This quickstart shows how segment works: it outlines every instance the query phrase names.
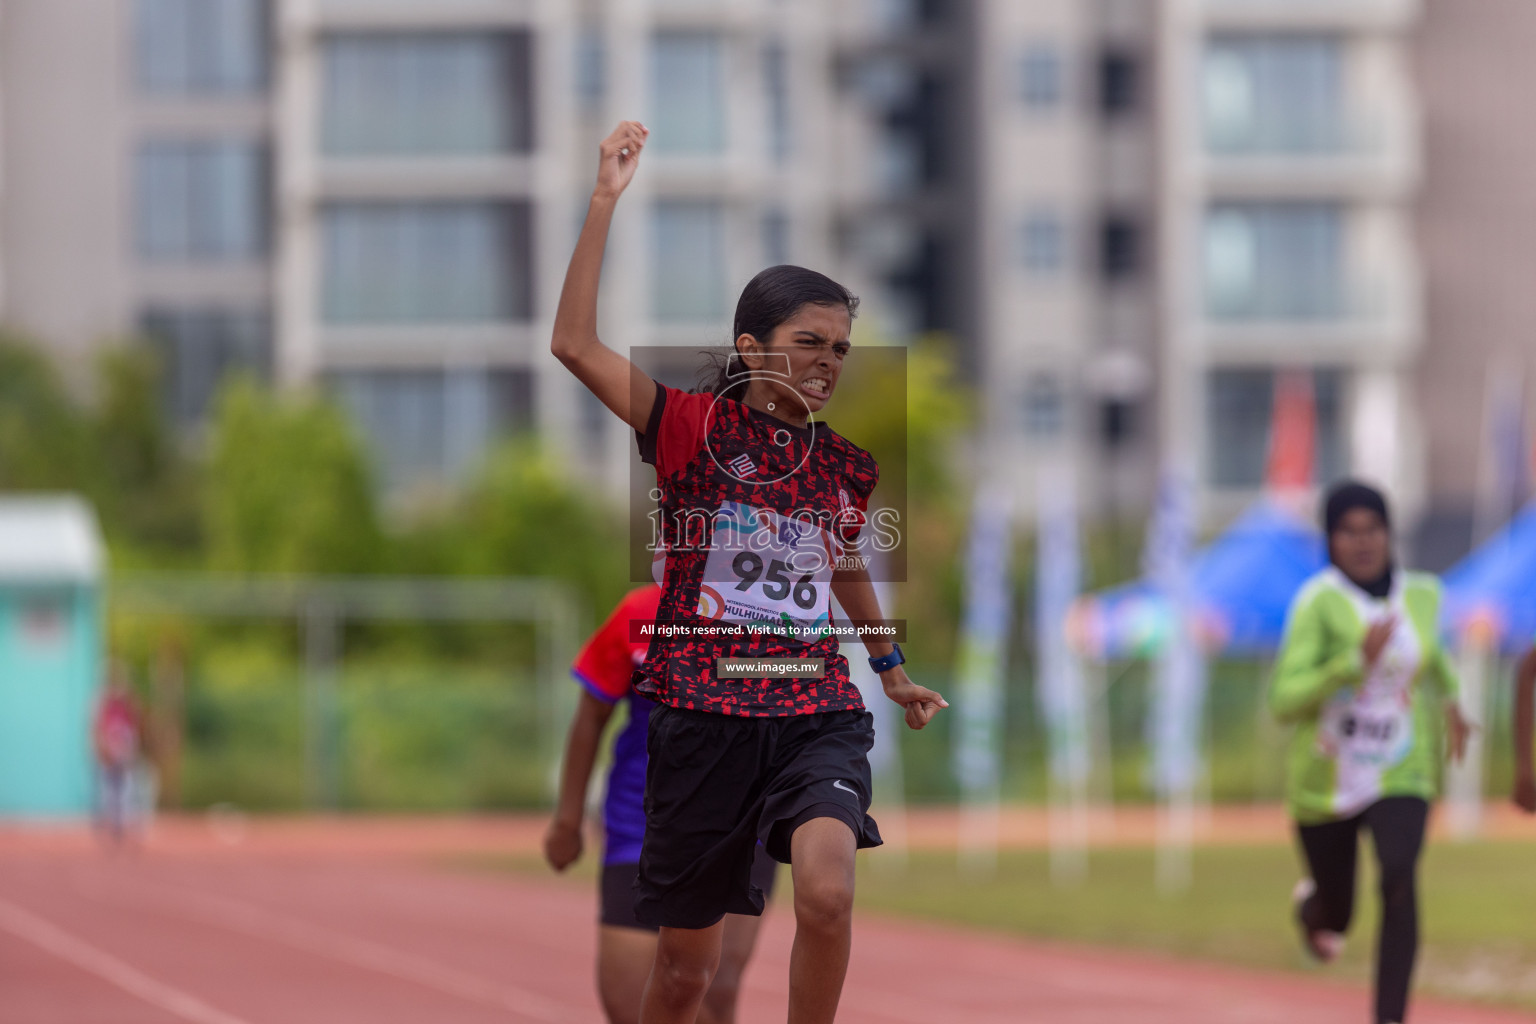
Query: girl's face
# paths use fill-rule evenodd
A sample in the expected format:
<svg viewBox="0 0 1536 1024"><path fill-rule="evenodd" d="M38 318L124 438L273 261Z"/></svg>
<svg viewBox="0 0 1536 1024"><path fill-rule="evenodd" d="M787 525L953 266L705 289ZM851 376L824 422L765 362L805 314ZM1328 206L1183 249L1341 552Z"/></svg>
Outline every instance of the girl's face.
<svg viewBox="0 0 1536 1024"><path fill-rule="evenodd" d="M1328 539L1333 559L1346 575L1356 582L1364 584L1380 579L1390 564L1390 535L1385 523L1377 512L1364 508L1355 508L1344 514Z"/></svg>
<svg viewBox="0 0 1536 1024"><path fill-rule="evenodd" d="M749 334L737 338L737 348L747 366L764 374L753 381L752 388L760 396L771 396L785 386L794 391L803 404L789 397L782 406L768 411L785 419L798 422L806 407L814 414L824 407L835 390L845 358L850 348L851 318L846 308L807 304L775 329L766 347Z"/></svg>

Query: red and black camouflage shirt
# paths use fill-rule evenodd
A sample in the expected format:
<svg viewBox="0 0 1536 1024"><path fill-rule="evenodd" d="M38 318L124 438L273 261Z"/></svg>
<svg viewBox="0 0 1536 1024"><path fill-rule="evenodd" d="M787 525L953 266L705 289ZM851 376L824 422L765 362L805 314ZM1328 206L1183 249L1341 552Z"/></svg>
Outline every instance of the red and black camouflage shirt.
<svg viewBox="0 0 1536 1024"><path fill-rule="evenodd" d="M819 422L800 429L734 399L682 392L659 384L646 432L638 436L642 459L657 468L659 538L667 553L658 623L692 625L717 621L750 625L761 632L742 638L655 637L633 680L636 691L669 706L737 716L778 717L864 707L830 627L831 572L858 540L879 469L871 455ZM718 678L715 664L719 658L823 659L824 673L820 678Z"/></svg>

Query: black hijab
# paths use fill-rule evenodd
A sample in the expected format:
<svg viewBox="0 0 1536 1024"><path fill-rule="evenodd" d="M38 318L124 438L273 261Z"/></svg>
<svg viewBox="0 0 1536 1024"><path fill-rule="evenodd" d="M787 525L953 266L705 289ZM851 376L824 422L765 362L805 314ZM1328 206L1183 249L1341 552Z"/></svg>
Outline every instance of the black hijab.
<svg viewBox="0 0 1536 1024"><path fill-rule="evenodd" d="M1324 527L1328 539L1329 559L1333 560L1331 539L1346 514L1354 509L1366 509L1376 512L1381 518L1383 524L1390 533L1391 523L1385 498L1380 491L1357 481L1346 481L1335 486L1327 496L1324 508ZM1370 581L1352 580L1363 590L1375 598L1384 598L1390 593L1394 571L1390 555L1386 568L1378 579Z"/></svg>

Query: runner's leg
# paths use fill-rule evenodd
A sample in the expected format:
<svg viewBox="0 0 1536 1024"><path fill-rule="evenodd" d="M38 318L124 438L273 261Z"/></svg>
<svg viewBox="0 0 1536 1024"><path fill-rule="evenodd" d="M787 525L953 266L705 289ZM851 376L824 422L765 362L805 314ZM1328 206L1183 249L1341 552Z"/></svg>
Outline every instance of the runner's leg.
<svg viewBox="0 0 1536 1024"><path fill-rule="evenodd" d="M791 954L789 1024L830 1024L834 1019L850 956L856 838L848 824L837 817L815 817L796 828L791 837L792 872L797 930Z"/></svg>
<svg viewBox="0 0 1536 1024"><path fill-rule="evenodd" d="M107 836L115 846L123 842L126 833L128 773L126 767L112 766L103 770L103 782L104 818Z"/></svg>
<svg viewBox="0 0 1536 1024"><path fill-rule="evenodd" d="M641 1024L695 1024L697 1015L720 959L724 919L712 925L698 929L662 927L659 933L655 960L644 992L640 1017Z"/></svg>
<svg viewBox="0 0 1536 1024"><path fill-rule="evenodd" d="M637 1024L644 990L655 959L657 940L655 932L641 929L603 925L599 927L597 970L599 995L609 1024Z"/></svg>
<svg viewBox="0 0 1536 1024"><path fill-rule="evenodd" d="M761 917L733 914L727 916L723 938L721 960L698 1017L698 1024L734 1024L744 971L754 949L761 925ZM766 900L770 897L775 886L778 865L767 853L762 845L757 846L751 871L751 884L762 891Z"/></svg>
<svg viewBox="0 0 1536 1024"><path fill-rule="evenodd" d="M1416 882L1417 863L1423 845L1428 813L1428 802L1414 797L1389 797L1378 802L1365 812L1365 819L1371 831L1380 871L1381 909L1378 937L1376 985L1376 1024L1394 1024L1405 1019L1412 974L1418 946L1418 924Z"/></svg>
<svg viewBox="0 0 1536 1024"><path fill-rule="evenodd" d="M1327 930L1343 934L1350 926L1354 904L1360 816L1344 820L1313 825L1297 825L1297 832L1316 890L1302 905L1300 913L1303 926L1311 931Z"/></svg>
<svg viewBox="0 0 1536 1024"><path fill-rule="evenodd" d="M763 919L758 917L732 914L726 918L719 966L709 987L698 1017L698 1024L734 1024L742 977L755 945Z"/></svg>

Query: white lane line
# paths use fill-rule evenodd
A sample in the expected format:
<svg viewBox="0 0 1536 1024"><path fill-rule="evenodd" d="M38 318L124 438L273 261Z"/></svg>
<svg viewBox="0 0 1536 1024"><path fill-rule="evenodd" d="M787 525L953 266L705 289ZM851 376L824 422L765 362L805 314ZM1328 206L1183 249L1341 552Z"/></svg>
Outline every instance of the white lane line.
<svg viewBox="0 0 1536 1024"><path fill-rule="evenodd" d="M0 928L112 984L158 1008L197 1024L249 1024L245 1020L208 1005L190 994L149 976L131 966L65 931L47 920L0 898Z"/></svg>
<svg viewBox="0 0 1536 1024"><path fill-rule="evenodd" d="M270 941L277 941L300 950L396 978L472 1002L507 1010L546 1024L586 1024L593 1019L590 1013L511 985L488 982L479 977L385 945L271 911L227 897L217 896L166 884L143 881L141 887L155 889L180 902L181 906L171 909L166 901L155 901L156 909ZM82 893L102 901L122 901L123 894L92 885L81 885Z"/></svg>

